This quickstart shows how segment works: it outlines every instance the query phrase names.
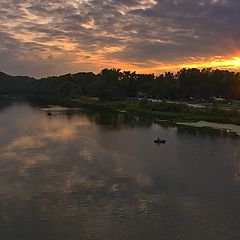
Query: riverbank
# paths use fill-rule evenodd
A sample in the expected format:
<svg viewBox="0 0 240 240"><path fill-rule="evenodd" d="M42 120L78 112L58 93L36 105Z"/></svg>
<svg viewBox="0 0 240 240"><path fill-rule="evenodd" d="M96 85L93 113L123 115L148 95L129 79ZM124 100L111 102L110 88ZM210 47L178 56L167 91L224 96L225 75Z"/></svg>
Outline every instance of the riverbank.
<svg viewBox="0 0 240 240"><path fill-rule="evenodd" d="M118 112L133 114L141 116L147 118L158 120L165 120L173 122L197 122L201 121L221 123L230 124L240 125L240 119L239 112L233 110L231 111L225 111L217 108L213 108L197 109L189 106L183 103L169 103L165 102L157 103L153 103L138 101L105 101L103 102L94 100L94 99L84 97L79 99L57 98L44 98L43 100L47 102L52 102L53 104L57 104L66 106L71 107L85 107L107 109Z"/></svg>
<svg viewBox="0 0 240 240"><path fill-rule="evenodd" d="M230 111L225 111L221 109L217 108L209 108L199 109L191 107L183 103L169 103L165 102L159 103L151 103L131 101L125 101L123 102L107 102L102 104L108 107L115 111L123 110L129 113L135 114L161 121L165 120L173 122L197 122L201 121L221 123L230 124L240 125L240 113L234 110Z"/></svg>
<svg viewBox="0 0 240 240"><path fill-rule="evenodd" d="M99 109L109 111L119 112L123 114L132 114L161 122L162 121L167 121L175 123L179 122L194 123L201 121L217 123L228 124L240 125L240 115L239 111L233 110L229 111L225 111L222 109L210 107L202 108L197 109L188 105L184 103L170 103L166 102L156 103L152 103L141 101L98 101L94 99L86 97L82 97L78 99L74 99L53 97L41 97L29 96L25 99L33 104L45 106L50 105L60 105L66 107L82 108L86 108L94 110Z"/></svg>
<svg viewBox="0 0 240 240"><path fill-rule="evenodd" d="M139 117L144 120L157 123L177 126L187 128L206 128L215 130L228 135L233 133L233 136L240 136L240 120L239 111L226 111L216 108L197 109L180 102L178 103L171 103L163 102L155 104L146 102L136 101L113 101L115 102L107 101L103 102L92 99L86 97L75 99L52 97L37 97L29 96L25 98L21 97L0 97L0 107L3 108L15 101L19 102L23 101L23 102L27 101L33 106L39 107L40 106L48 112L50 108L56 110L55 106L60 106L67 109L80 109L85 112L93 112L100 111L113 112L126 115L126 114Z"/></svg>

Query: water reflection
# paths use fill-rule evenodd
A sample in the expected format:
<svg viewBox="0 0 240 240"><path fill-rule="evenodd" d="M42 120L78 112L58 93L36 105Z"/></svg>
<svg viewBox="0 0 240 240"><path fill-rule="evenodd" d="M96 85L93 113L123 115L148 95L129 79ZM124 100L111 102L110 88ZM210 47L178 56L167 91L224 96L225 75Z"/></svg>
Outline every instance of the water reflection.
<svg viewBox="0 0 240 240"><path fill-rule="evenodd" d="M238 168L238 158L232 161L233 154L238 148L238 140L230 138L211 137L206 133L197 135L171 127L165 127L122 114L102 113L83 110L56 110L52 117L46 116L44 109L23 104L16 104L0 112L0 200L0 232L2 239L10 240L23 239L150 239L233 239L239 236L240 212L239 206L240 194L239 183L233 180ZM158 146L154 145L152 141L157 134L167 139L169 144Z"/></svg>

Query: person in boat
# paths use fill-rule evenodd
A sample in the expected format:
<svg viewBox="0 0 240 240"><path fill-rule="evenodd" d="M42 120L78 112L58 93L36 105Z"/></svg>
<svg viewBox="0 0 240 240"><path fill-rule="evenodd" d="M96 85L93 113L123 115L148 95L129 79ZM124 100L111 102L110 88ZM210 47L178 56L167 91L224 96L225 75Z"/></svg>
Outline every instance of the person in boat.
<svg viewBox="0 0 240 240"><path fill-rule="evenodd" d="M162 139L161 140L158 136L156 140L153 141L156 143L166 143L166 140Z"/></svg>

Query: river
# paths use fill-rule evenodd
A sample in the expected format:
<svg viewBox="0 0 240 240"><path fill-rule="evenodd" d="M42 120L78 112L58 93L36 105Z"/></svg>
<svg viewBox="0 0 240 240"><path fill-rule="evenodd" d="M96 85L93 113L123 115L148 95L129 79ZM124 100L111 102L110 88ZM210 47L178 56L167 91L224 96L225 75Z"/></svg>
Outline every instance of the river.
<svg viewBox="0 0 240 240"><path fill-rule="evenodd" d="M206 130L155 124L126 114L117 114L104 111L96 111L69 109L52 107L53 116L46 116L47 109L25 103L14 103L0 110L0 240L68 240L91 239L118 240L122 239L131 240L176 240L221 240L240 239L240 139ZM167 140L167 144L155 145L152 140L158 136Z"/></svg>

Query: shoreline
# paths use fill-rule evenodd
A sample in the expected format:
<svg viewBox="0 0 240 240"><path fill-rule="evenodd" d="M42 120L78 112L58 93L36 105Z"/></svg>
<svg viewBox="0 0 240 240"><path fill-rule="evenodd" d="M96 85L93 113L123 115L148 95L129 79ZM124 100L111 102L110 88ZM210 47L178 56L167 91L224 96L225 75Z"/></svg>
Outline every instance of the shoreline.
<svg viewBox="0 0 240 240"><path fill-rule="evenodd" d="M231 129L236 130L238 135L240 136L240 116L236 115L231 116L226 113L222 111L217 110L210 112L210 110L205 110L205 112L201 109L191 109L189 106L186 112L184 104L171 104L167 103L164 107L167 108L163 111L158 111L146 108L143 103L139 102L129 101L108 101L104 102L94 101L89 98L85 98L85 97L77 99L63 98L54 97L38 96L25 96L27 97L14 98L14 100L24 100L28 101L33 104L45 106L52 105L58 105L63 107L78 108L99 109L101 110L117 112L121 114L127 114L136 115L140 117L146 118L158 123L166 122L173 123L177 125L183 125L191 127L211 127L216 129L231 130ZM176 107L176 111L171 111L171 107Z"/></svg>
<svg viewBox="0 0 240 240"><path fill-rule="evenodd" d="M177 122L176 125L178 126L182 126L198 128L209 128L217 130L219 130L223 131L227 133L231 133L236 134L239 138L240 136L240 127L239 125L229 124L216 123L212 122L201 121L194 123L181 122Z"/></svg>
<svg viewBox="0 0 240 240"><path fill-rule="evenodd" d="M140 116L146 118L159 121L168 121L174 123L180 122L191 123L195 123L201 121L217 123L223 124L227 124L240 125L240 115L236 113L232 115L223 111L218 109L206 108L206 110L199 109L195 109L190 107L185 106L185 104L174 104L166 103L164 111L159 111L150 109L140 102L132 101L104 101L102 102L98 101L94 101L88 98L81 98L77 100L75 99L64 98L33 96L29 96L24 99L46 105L60 105L64 107L82 108L83 107L91 108L95 109L108 110L124 114L132 114Z"/></svg>

